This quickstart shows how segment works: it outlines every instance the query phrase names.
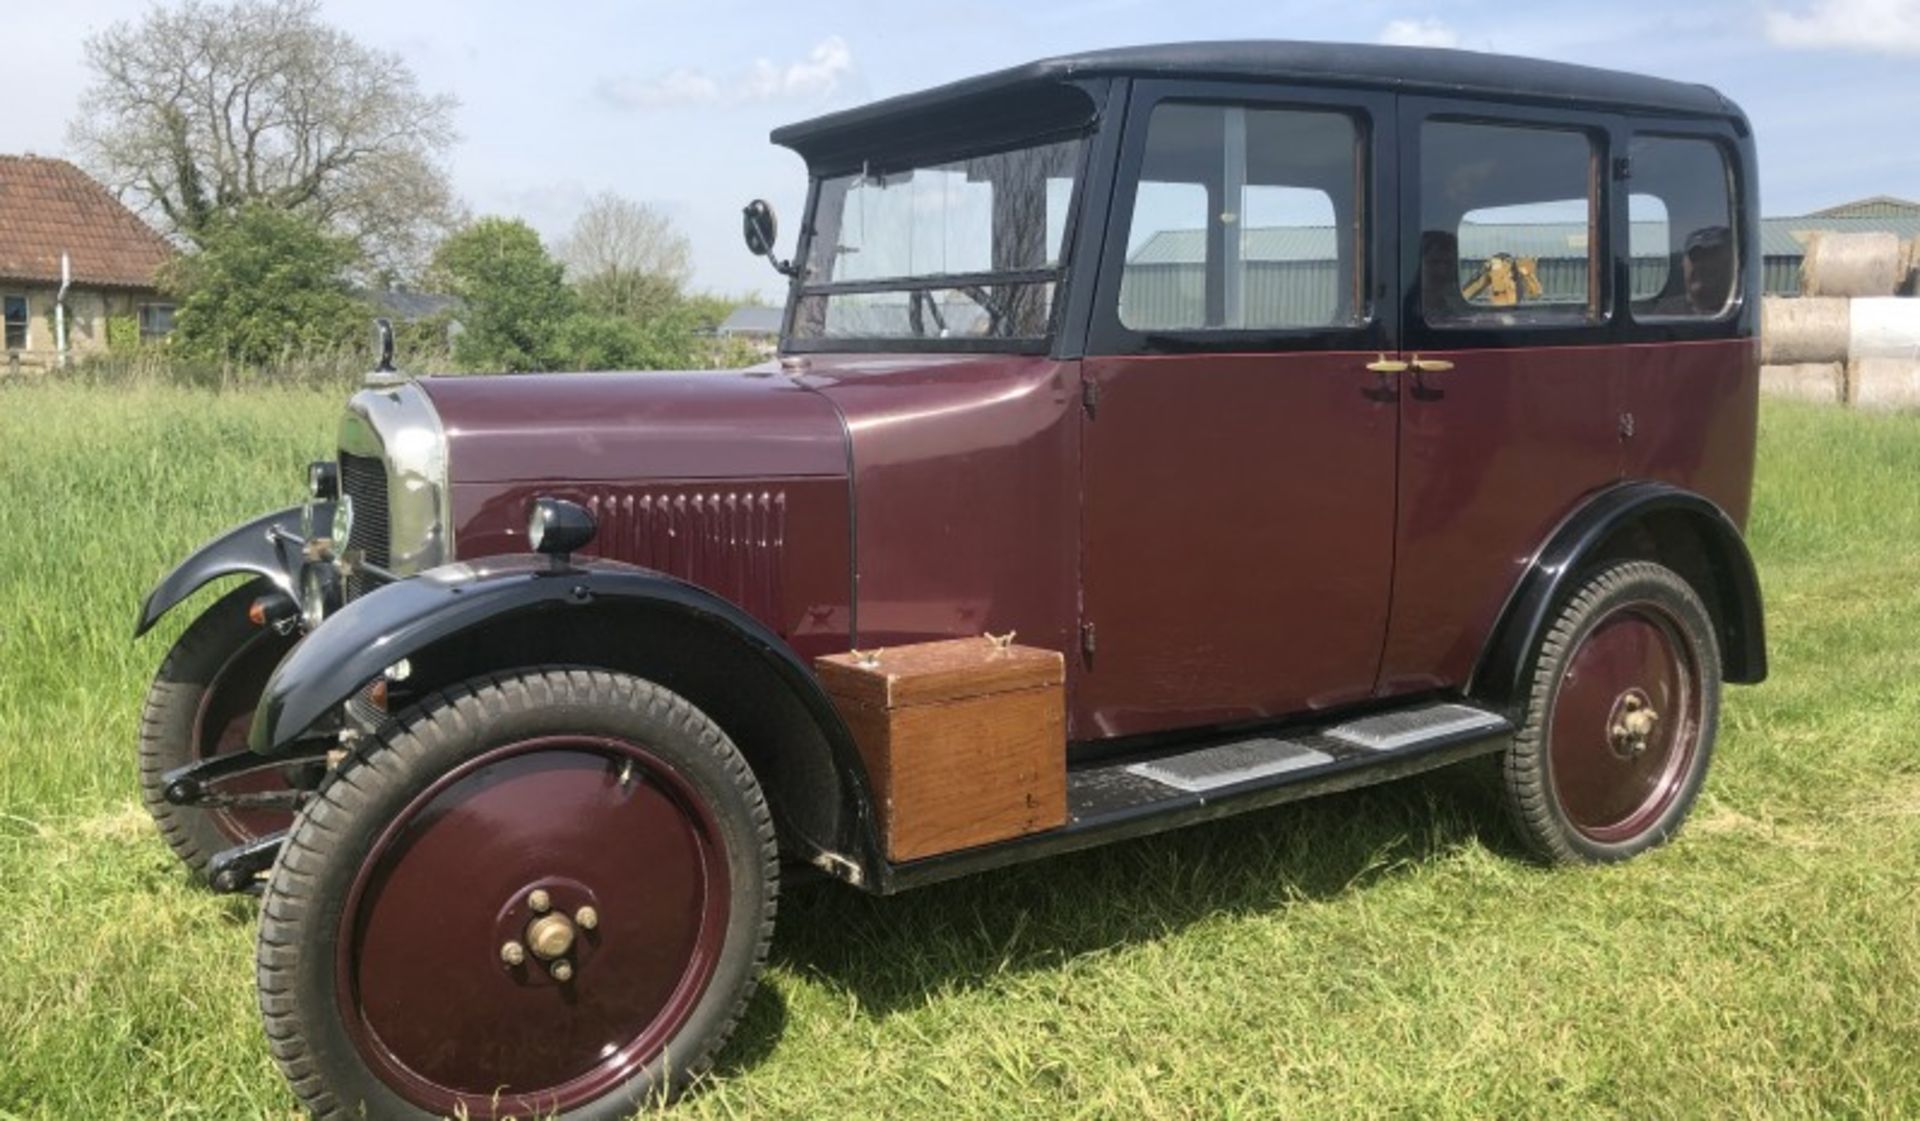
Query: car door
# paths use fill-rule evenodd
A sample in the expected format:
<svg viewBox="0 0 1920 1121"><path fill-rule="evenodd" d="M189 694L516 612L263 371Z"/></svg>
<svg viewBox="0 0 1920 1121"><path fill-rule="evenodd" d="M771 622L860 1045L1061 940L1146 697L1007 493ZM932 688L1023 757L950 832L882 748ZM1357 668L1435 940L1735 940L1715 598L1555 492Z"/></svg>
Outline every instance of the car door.
<svg viewBox="0 0 1920 1121"><path fill-rule="evenodd" d="M1623 419L1616 402L1613 369L1623 357L1612 330L1612 148L1622 122L1607 115L1410 96L1400 98L1403 358L1411 364L1402 398L1393 608L1379 684L1383 695L1449 688L1465 683L1491 626L1535 550L1583 496L1619 478Z"/></svg>
<svg viewBox="0 0 1920 1121"><path fill-rule="evenodd" d="M1264 718L1359 700L1373 692L1385 632L1392 571L1398 385L1393 371L1394 256L1393 98L1365 91L1293 90L1229 83L1139 82L1132 86L1082 372L1082 664L1074 692L1073 735L1086 740Z"/></svg>

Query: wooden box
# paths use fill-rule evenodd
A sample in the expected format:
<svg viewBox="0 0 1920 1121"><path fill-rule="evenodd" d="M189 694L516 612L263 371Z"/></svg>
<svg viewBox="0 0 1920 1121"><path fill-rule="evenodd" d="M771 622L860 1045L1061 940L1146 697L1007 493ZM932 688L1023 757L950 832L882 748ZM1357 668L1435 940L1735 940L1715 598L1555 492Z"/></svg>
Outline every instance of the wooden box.
<svg viewBox="0 0 1920 1121"><path fill-rule="evenodd" d="M816 660L817 675L853 734L870 776L889 859L906 861L1057 827L1066 822L1063 655L981 637L888 648L875 653L834 655Z"/></svg>

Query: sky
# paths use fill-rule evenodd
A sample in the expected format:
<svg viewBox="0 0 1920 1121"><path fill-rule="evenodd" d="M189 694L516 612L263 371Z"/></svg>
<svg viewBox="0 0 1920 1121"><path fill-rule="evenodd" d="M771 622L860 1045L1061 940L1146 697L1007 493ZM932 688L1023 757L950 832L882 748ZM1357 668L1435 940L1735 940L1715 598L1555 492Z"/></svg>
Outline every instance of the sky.
<svg viewBox="0 0 1920 1121"><path fill-rule="evenodd" d="M1759 137L1763 212L1786 216L1876 193L1920 198L1920 0L1537 0L1533 2L1181 0L592 0L543 5L495 0L323 0L323 17L367 44L401 53L427 90L456 96L461 139L449 159L454 186L473 212L521 216L556 243L595 192L612 191L651 204L673 217L693 242L696 286L727 293L779 294L781 279L740 245L739 206L765 196L784 219L781 250L790 252L805 192L804 164L766 139L776 125L1055 54L1142 43L1221 38L1278 38L1433 45L1563 60L1713 84L1745 108ZM59 5L15 3L5 22L8 63L0 69L0 153L66 154L66 127L89 80L81 49L87 34L141 14L148 5L130 0L70 0Z"/></svg>

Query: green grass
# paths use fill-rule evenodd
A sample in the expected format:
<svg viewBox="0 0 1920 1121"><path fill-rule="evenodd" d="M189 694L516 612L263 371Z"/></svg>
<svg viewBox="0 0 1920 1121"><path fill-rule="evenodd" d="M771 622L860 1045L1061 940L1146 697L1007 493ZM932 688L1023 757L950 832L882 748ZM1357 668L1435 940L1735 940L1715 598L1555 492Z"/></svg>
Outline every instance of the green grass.
<svg viewBox="0 0 1920 1121"><path fill-rule="evenodd" d="M1920 826L1920 420L1768 404L1752 537L1768 596L1774 680L1729 694L1716 766L1692 825L1675 844L1621 868L1548 871L1519 859L1492 792L1473 772L1451 772L880 900L821 883L785 895L772 969L711 1086L676 1111L690 1118L761 1117L1799 1117L1920 1115ZM0 1090L0 1118L289 1116L295 1109L263 1045L251 996L253 903L189 888L134 802L133 723L145 681L180 622L135 645L127 640L138 599L168 564L207 535L292 495L305 460L326 450L339 394L313 391L221 395L152 387L128 391L40 386L0 391Z"/></svg>

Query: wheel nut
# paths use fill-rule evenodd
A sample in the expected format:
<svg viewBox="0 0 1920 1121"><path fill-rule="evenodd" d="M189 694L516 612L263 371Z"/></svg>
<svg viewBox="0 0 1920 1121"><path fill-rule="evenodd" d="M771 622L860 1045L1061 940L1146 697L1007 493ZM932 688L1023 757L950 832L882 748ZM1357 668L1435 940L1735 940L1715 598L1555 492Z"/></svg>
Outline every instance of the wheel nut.
<svg viewBox="0 0 1920 1121"><path fill-rule="evenodd" d="M580 928L586 930L594 930L598 924L598 917L597 910L590 906L583 906L576 912L575 921Z"/></svg>
<svg viewBox="0 0 1920 1121"><path fill-rule="evenodd" d="M510 966L520 966L525 960L525 949L518 941L508 941L501 947L500 956L503 962Z"/></svg>
<svg viewBox="0 0 1920 1121"><path fill-rule="evenodd" d="M567 960L560 960L555 962L549 967L550 973L554 980L564 983L570 980L573 975L573 967Z"/></svg>
<svg viewBox="0 0 1920 1121"><path fill-rule="evenodd" d="M551 902L549 894L545 889L535 889L529 894L528 905L535 913L545 913L551 908Z"/></svg>

